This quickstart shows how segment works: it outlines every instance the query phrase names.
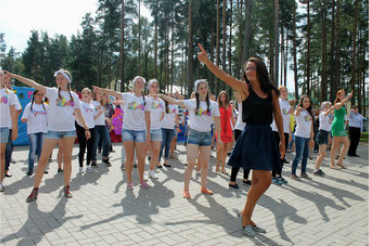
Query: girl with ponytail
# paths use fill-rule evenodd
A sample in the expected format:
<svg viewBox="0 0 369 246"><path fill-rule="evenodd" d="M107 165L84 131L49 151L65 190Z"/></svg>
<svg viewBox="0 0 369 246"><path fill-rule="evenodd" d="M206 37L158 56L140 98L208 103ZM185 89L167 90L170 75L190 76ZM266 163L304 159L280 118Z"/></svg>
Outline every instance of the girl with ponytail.
<svg viewBox="0 0 369 246"><path fill-rule="evenodd" d="M23 123L27 123L27 134L29 138L30 143L29 148L30 146L28 158L29 159L27 175L29 176L33 174L34 164L35 158L37 153L39 159L40 159L42 151L44 141L47 131L47 117L49 106L43 102L44 94L37 90L33 92L32 102L26 105L25 109L22 116L21 121Z"/></svg>
<svg viewBox="0 0 369 246"><path fill-rule="evenodd" d="M72 169L72 152L76 135L75 120L75 116L81 123L85 130L85 135L88 140L90 137L90 131L81 113L80 102L77 95L73 92L71 92L70 85L72 82L72 77L69 71L62 69L60 69L53 74L56 79L57 88L53 87L52 88L44 86L30 79L8 72L7 73L9 77L16 79L24 84L34 88L44 95L49 99L48 124L48 130L39 161L34 183L34 187L30 195L26 200L26 202L31 202L37 199L39 190L39 186L42 180L45 169L52 151L58 142L62 140L63 144L64 178L64 195L67 199L72 197L69 184L70 184Z"/></svg>

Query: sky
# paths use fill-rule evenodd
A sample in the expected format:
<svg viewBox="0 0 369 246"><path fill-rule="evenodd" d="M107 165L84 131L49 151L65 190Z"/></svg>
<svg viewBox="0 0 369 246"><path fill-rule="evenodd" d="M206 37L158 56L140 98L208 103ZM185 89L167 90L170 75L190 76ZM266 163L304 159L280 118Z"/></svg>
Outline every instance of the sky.
<svg viewBox="0 0 369 246"><path fill-rule="evenodd" d="M69 38L74 34L81 30L80 24L84 15L89 12L91 12L93 18L97 9L98 1L96 0L65 0L61 1L49 0L0 0L0 32L5 34L5 41L7 45L7 51L12 45L16 50L18 52L23 52L27 46L27 42L31 34L31 30L45 31L52 37L56 34L63 34ZM294 91L293 72L288 68L288 81L287 86L290 92ZM141 9L143 15L150 18L150 11L143 5Z"/></svg>

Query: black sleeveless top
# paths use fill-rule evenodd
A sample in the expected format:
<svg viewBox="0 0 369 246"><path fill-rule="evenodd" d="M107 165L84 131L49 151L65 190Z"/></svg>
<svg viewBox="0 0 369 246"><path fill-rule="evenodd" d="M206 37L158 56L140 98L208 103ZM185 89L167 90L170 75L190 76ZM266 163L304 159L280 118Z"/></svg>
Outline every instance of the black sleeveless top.
<svg viewBox="0 0 369 246"><path fill-rule="evenodd" d="M248 124L271 124L273 120L272 113L273 115L272 102L272 92L268 93L268 97L264 99L260 98L254 91L250 85L249 86L249 95L247 99L242 102L242 121Z"/></svg>

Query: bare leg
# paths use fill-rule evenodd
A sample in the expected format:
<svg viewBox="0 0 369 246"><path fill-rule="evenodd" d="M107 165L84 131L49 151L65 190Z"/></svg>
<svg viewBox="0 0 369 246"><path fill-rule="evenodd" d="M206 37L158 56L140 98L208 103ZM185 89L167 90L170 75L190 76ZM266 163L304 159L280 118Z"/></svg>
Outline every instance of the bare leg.
<svg viewBox="0 0 369 246"><path fill-rule="evenodd" d="M315 169L320 169L321 164L325 157L326 157L326 153L327 145L325 144L323 145L319 145L319 152L316 162Z"/></svg>
<svg viewBox="0 0 369 246"><path fill-rule="evenodd" d="M340 137L342 138L341 141L342 141L344 146L342 148L340 152L340 156L337 162L337 166L339 166L345 169L347 168L343 165L343 159L346 155L349 148L350 143L349 142L349 141L347 137Z"/></svg>
<svg viewBox="0 0 369 246"><path fill-rule="evenodd" d="M144 177L145 161L145 154L147 151L148 144L146 143L142 143L136 142L135 144L136 148L136 152L138 163L139 179L140 181L144 181Z"/></svg>
<svg viewBox="0 0 369 246"><path fill-rule="evenodd" d="M184 174L184 191L189 191L189 186L192 174L192 173L195 163L198 151L199 151L199 146L194 144L187 144L187 160L188 164Z"/></svg>
<svg viewBox="0 0 369 246"><path fill-rule="evenodd" d="M159 141L154 141L156 142L151 142L151 155L150 166L150 170L154 170L157 164L158 164L158 160L161 147L161 142Z"/></svg>
<svg viewBox="0 0 369 246"><path fill-rule="evenodd" d="M250 225L255 225L253 221L251 219L254 209L258 200L265 192L269 187L272 179L270 171L257 170L253 170L252 184L247 196L245 206L243 211L242 212L242 224L243 226Z"/></svg>
<svg viewBox="0 0 369 246"><path fill-rule="evenodd" d="M64 173L64 178L65 186L69 185L71 177L72 171L72 164L71 166L72 160L72 153L74 145L75 138L73 137L66 137L62 139L63 145Z"/></svg>
<svg viewBox="0 0 369 246"><path fill-rule="evenodd" d="M132 173L133 165L134 151L135 143L132 141L126 141L125 143L124 141L124 146L126 154L126 167L127 181L128 183L132 183Z"/></svg>
<svg viewBox="0 0 369 246"><path fill-rule="evenodd" d="M222 148L222 152L221 167L221 172L223 173L227 173L225 169L225 165L227 156L227 154L229 147L230 143L223 143L222 147L220 148Z"/></svg>
<svg viewBox="0 0 369 246"><path fill-rule="evenodd" d="M1 184L4 178L5 172L5 155L6 147L7 143L1 143L1 148L0 152L1 158L1 164L0 179Z"/></svg>
<svg viewBox="0 0 369 246"><path fill-rule="evenodd" d="M58 142L58 140L52 139L45 139L45 143L44 143L40 158L38 162L37 168L35 176L34 187L37 188L38 188L43 177L45 168L49 160L50 155L52 151Z"/></svg>
<svg viewBox="0 0 369 246"><path fill-rule="evenodd" d="M208 172L208 164L210 155L211 147L212 146L204 146L200 147L201 165L201 185L202 189L205 189L206 187Z"/></svg>
<svg viewBox="0 0 369 246"><path fill-rule="evenodd" d="M339 149L340 143L340 138L338 137L333 137L333 142L331 150L331 163L330 167L333 169L336 169L337 168L335 164L335 158L338 147Z"/></svg>
<svg viewBox="0 0 369 246"><path fill-rule="evenodd" d="M58 141L59 148L58 155L57 154L58 165L58 169L62 169L63 157L63 141L61 140Z"/></svg>

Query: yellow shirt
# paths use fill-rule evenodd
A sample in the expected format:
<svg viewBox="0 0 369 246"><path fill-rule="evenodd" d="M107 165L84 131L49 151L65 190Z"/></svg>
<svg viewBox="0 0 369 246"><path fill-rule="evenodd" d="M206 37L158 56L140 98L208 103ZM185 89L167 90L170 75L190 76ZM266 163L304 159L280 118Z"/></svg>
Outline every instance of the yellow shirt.
<svg viewBox="0 0 369 246"><path fill-rule="evenodd" d="M294 114L290 114L290 131L293 132L294 131L295 123L295 119Z"/></svg>

